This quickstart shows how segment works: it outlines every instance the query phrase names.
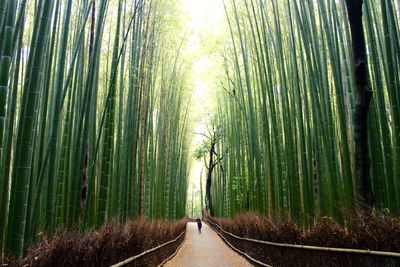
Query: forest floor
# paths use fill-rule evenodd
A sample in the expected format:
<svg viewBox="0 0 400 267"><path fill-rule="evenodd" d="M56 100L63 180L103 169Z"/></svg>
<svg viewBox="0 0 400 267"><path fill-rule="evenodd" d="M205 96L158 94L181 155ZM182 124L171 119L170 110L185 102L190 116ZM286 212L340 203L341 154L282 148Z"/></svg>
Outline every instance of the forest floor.
<svg viewBox="0 0 400 267"><path fill-rule="evenodd" d="M207 225L203 223L201 234L198 231L196 223L188 223L187 226L186 236L183 244L176 256L166 263L164 266L170 267L183 266L190 266L194 267L199 266L220 267L225 266L252 266L250 263L227 246L215 232Z"/></svg>

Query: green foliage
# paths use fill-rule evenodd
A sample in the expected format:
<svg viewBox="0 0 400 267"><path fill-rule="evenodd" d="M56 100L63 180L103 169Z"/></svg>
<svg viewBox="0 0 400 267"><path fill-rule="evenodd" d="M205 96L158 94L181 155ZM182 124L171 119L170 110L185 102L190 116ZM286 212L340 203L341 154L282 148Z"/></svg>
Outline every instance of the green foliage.
<svg viewBox="0 0 400 267"><path fill-rule="evenodd" d="M174 18L169 15L177 11L174 6L155 0L115 1L82 1L60 0L18 1L2 1L6 7L7 17L2 12L0 35L2 73L0 77L1 95L0 120L2 164L0 170L0 187L1 210L0 231L1 251L21 258L24 248L38 238L38 232L43 231L51 235L57 228L89 229L113 218L123 222L130 218L144 216L148 217L172 219L182 218L185 214L187 179L189 164L188 142L186 137L188 116L185 74L180 48L170 48L180 46L182 42L169 36L164 23L173 24ZM8 94L7 88L13 88L12 94Z"/></svg>
<svg viewBox="0 0 400 267"><path fill-rule="evenodd" d="M222 144L230 149L223 161L225 174L214 190L214 194L219 196L219 216L232 216L248 209L272 216L285 214L306 227L316 218L323 216L332 216L344 223L354 209L359 197L355 191L355 176L352 159L354 151L353 136L354 84L350 32L344 3L330 0L306 1L252 1L231 0L225 2L226 16L232 37L225 50L225 78L219 101L220 111L219 121L226 130ZM395 56L394 48L398 47L399 25L399 6L392 1L365 1L364 19L369 55L369 75L375 96L370 114L370 141L373 187L376 197L376 209L388 209L395 214L399 213L398 190L400 165L398 161L400 136L397 132L399 128L397 100L399 65L392 60ZM238 191L239 177L248 177L248 192Z"/></svg>
<svg viewBox="0 0 400 267"><path fill-rule="evenodd" d="M193 72L207 77L195 87L206 87L216 79L220 88L218 97L209 97L208 107L218 104L208 125L215 126L207 140L192 151L188 134L191 108L187 89L195 86L190 83L190 65L196 56L188 54L197 49L184 47L189 43L182 34L183 25L179 18L178 1L144 0L97 0L83 1L61 0L2 0L0 4L0 233L1 253L11 253L19 257L28 244L36 240L38 231L53 232L58 228L66 227L84 230L101 224L112 218L123 221L133 217L146 217L174 219L184 217L187 201L187 178L192 157L206 161L213 144L216 152L211 192L217 216L231 216L249 210L258 211L271 217L286 214L307 228L317 217L329 216L345 222L357 203L352 155L354 151L353 134L354 85L350 33L343 1L324 0L306 1L226 0L224 4L228 26L226 34L212 31L210 41L204 33L198 41L206 47L203 52L222 61L222 70L209 69L207 59L199 63L208 70ZM399 6L395 0L364 1L364 20L369 64L368 71L374 94L370 116L370 140L372 183L376 200L376 208L396 214L400 213L400 74L399 41L400 31ZM223 43L222 56L212 52ZM206 29L214 29L214 25L207 25ZM212 72L217 77L208 79Z"/></svg>
<svg viewBox="0 0 400 267"><path fill-rule="evenodd" d="M197 147L194 153L194 157L196 160L200 160L204 157L205 157L210 148L210 144L211 145L209 140L205 140L202 144Z"/></svg>

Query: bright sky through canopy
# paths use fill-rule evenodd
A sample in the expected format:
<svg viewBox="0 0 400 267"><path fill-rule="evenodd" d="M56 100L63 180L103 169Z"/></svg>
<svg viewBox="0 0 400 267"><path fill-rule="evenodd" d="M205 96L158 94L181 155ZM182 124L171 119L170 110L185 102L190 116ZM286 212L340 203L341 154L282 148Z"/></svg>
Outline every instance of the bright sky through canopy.
<svg viewBox="0 0 400 267"><path fill-rule="evenodd" d="M192 114L201 111L206 113L211 112L215 102L209 100L215 100L215 84L215 78L216 71L220 69L219 61L222 54L218 54L221 48L218 44L220 39L225 33L225 14L221 1L211 0L195 1L197 0L182 0L182 12L186 20L184 32L187 32L187 53L193 58L192 63L192 72L191 74L193 82L192 86L193 90L192 103ZM204 114L198 114L195 119L202 119ZM195 108L199 108L197 111Z"/></svg>
<svg viewBox="0 0 400 267"><path fill-rule="evenodd" d="M190 105L190 118L192 126L192 131L200 133L205 131L204 122L205 118L214 112L216 106L217 92L217 88L222 67L221 63L223 42L226 42L227 30L225 18L225 13L222 1L218 0L181 0L181 11L184 18L185 16L184 30L187 34L186 52L190 57L191 72L190 75L193 82L191 85L192 95ZM190 173L189 182L188 195L190 198L192 190L199 191L199 176L204 163L202 162L194 162ZM193 135L192 144L191 146L193 151L203 141L203 137L199 135ZM205 175L205 169L202 174Z"/></svg>

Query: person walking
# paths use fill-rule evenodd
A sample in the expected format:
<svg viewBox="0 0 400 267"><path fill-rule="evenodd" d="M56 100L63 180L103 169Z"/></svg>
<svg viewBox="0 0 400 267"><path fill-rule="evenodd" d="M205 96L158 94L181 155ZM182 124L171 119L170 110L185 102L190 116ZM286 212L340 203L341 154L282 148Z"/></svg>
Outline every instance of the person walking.
<svg viewBox="0 0 400 267"><path fill-rule="evenodd" d="M201 234L202 223L200 218L197 218L196 220L198 228L199 233Z"/></svg>

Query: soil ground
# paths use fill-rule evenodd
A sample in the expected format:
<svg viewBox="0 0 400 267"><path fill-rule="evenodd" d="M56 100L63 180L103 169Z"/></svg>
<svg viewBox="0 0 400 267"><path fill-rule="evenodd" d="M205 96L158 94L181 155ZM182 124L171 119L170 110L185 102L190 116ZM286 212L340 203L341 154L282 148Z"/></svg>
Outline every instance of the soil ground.
<svg viewBox="0 0 400 267"><path fill-rule="evenodd" d="M196 223L188 223L186 235L183 245L179 250L176 256L166 263L164 266L169 267L179 267L183 266L200 267L232 267L230 266L241 267L252 266L249 262L235 252L223 242L217 234L207 225L203 223L201 234L198 231Z"/></svg>

